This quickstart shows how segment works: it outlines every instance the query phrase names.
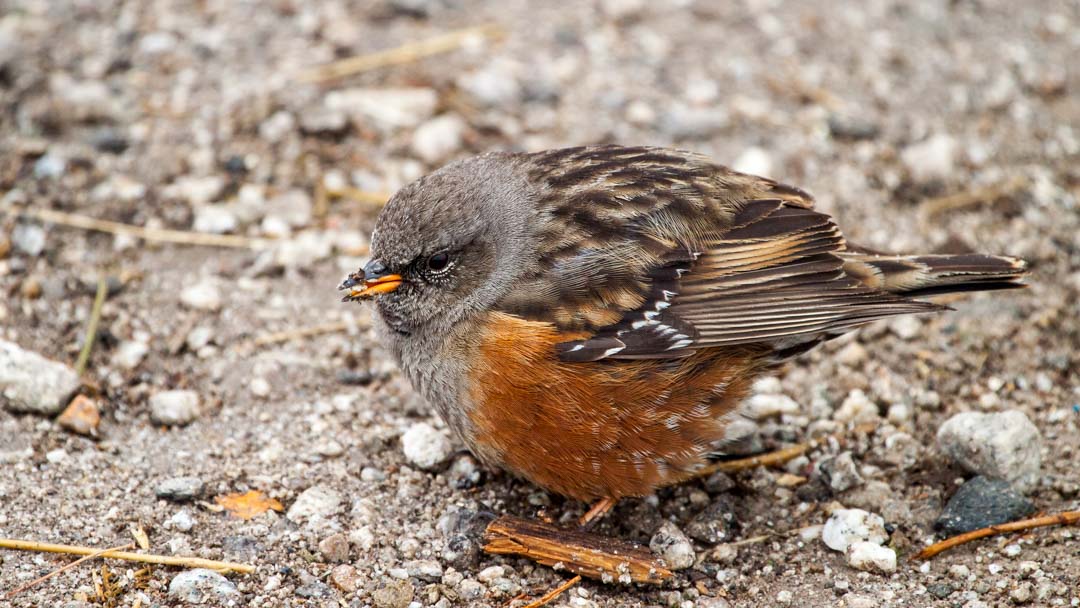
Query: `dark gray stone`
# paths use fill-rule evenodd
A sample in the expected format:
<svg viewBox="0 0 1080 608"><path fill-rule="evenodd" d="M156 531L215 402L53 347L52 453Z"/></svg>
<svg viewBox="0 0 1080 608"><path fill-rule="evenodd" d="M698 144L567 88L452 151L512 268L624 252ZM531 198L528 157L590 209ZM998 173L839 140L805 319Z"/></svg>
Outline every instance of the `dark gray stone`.
<svg viewBox="0 0 1080 608"><path fill-rule="evenodd" d="M714 501L699 513L692 518L685 528L686 534L690 537L703 543L712 544L728 540L732 537L732 533L735 522L732 503L725 495Z"/></svg>
<svg viewBox="0 0 1080 608"><path fill-rule="evenodd" d="M935 523L935 528L944 534L950 536L1022 518L1034 512L1036 507L1006 482L978 476L966 482L948 502L942 514Z"/></svg>

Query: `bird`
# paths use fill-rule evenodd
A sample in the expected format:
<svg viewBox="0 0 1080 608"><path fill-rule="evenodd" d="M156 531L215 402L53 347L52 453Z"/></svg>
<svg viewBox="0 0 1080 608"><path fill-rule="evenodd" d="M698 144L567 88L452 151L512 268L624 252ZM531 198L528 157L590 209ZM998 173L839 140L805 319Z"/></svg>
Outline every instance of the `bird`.
<svg viewBox="0 0 1080 608"><path fill-rule="evenodd" d="M949 308L920 298L946 293L1021 288L1028 264L1017 258L985 254L895 255L853 245L807 192L771 179L737 172L696 153L655 147L596 145L528 153L492 152L451 163L400 189L380 211L370 242L371 259L339 285L346 301L373 301L377 338L412 384L479 460L555 493L592 504L581 523L603 516L620 498L646 496L660 487L687 481L742 438L734 432L754 380L794 357L872 321L903 314L940 312Z"/></svg>

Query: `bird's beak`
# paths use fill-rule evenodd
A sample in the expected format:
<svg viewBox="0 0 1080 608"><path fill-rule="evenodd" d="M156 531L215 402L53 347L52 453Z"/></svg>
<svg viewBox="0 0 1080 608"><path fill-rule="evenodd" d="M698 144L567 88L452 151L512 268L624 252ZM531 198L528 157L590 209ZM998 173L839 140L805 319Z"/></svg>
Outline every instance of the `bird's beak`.
<svg viewBox="0 0 1080 608"><path fill-rule="evenodd" d="M350 290L342 301L356 301L369 299L378 295L392 292L400 286L403 280L400 275L389 273L383 263L377 260L371 260L362 270L349 275L339 286L339 290Z"/></svg>

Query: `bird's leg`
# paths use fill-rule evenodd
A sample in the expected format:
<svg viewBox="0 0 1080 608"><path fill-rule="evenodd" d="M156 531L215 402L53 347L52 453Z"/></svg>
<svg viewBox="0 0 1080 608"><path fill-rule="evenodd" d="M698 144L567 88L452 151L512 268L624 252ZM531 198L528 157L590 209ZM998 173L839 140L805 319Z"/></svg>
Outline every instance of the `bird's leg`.
<svg viewBox="0 0 1080 608"><path fill-rule="evenodd" d="M616 505L618 499L610 497L604 497L594 503L584 515L579 520L579 527L583 530L591 530L599 521L605 515Z"/></svg>

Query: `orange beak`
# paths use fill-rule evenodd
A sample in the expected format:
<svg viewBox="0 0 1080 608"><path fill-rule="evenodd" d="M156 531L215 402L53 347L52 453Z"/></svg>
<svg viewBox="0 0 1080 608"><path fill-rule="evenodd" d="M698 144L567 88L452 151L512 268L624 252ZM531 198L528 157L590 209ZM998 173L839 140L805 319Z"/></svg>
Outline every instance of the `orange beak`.
<svg viewBox="0 0 1080 608"><path fill-rule="evenodd" d="M351 287L346 299L351 300L364 300L372 298L380 294L389 293L397 289L402 284L402 276L395 274L389 274L369 280L364 280L362 286Z"/></svg>

